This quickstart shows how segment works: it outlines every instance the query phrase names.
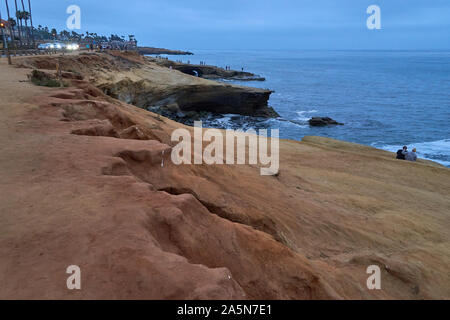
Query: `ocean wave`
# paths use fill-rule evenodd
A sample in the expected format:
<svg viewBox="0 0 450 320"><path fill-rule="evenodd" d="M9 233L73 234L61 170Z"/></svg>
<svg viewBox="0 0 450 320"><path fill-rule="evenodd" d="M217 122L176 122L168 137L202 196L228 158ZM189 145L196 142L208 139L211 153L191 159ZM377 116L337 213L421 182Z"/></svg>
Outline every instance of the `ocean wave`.
<svg viewBox="0 0 450 320"><path fill-rule="evenodd" d="M407 144L410 150L416 147L418 156L421 158L434 161L446 166L450 167L450 139L445 139L441 140L427 142L423 142L413 143ZM380 143L373 143L372 146L376 148L382 149L388 151L395 152L400 149L402 149L403 145L392 145Z"/></svg>
<svg viewBox="0 0 450 320"><path fill-rule="evenodd" d="M298 116L294 119L296 120L303 121L309 121L311 118L310 114L316 113L319 111L315 110L310 110L308 111L300 111L296 112Z"/></svg>
<svg viewBox="0 0 450 320"><path fill-rule="evenodd" d="M297 120L293 120L287 119L280 117L281 118L271 119L267 122L273 127L277 127L276 123L278 122L281 123L283 122L288 123L297 127L304 128L308 128L309 126L308 124L307 126L307 121Z"/></svg>
<svg viewBox="0 0 450 320"><path fill-rule="evenodd" d="M228 129L232 126L231 122L234 115L230 114L225 114L227 115L223 115L223 117L215 119L212 121L219 127Z"/></svg>
<svg viewBox="0 0 450 320"><path fill-rule="evenodd" d="M205 127L230 130L241 130L246 131L250 129L258 130L259 129L265 129L270 128L269 121L270 119L247 116L232 114L223 114L221 115L211 115L207 117L202 119L204 128Z"/></svg>

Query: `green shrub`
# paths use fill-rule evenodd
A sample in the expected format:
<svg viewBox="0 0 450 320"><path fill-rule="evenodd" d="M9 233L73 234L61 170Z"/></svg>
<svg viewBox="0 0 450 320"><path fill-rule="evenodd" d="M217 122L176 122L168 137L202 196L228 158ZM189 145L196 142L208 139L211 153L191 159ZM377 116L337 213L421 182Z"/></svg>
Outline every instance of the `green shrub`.
<svg viewBox="0 0 450 320"><path fill-rule="evenodd" d="M31 74L31 75L30 79L32 83L38 86L53 87L66 87L67 85L63 82L59 80L55 79L55 77L54 76L38 70L33 70Z"/></svg>

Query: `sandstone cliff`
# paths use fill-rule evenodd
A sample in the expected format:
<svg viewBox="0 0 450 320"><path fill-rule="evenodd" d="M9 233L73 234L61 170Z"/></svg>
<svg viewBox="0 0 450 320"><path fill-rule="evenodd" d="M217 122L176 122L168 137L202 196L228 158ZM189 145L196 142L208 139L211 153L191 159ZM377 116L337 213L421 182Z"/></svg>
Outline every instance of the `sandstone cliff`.
<svg viewBox="0 0 450 320"><path fill-rule="evenodd" d="M108 54L88 54L45 57L36 57L16 60L19 65L40 69L55 70L58 62L62 70L85 75L90 81L109 95L120 100L142 108L161 107L176 103L182 111L204 111L218 113L230 113L244 115L264 117L275 117L279 115L267 104L272 91L268 90L226 84L194 77L183 73L160 66L137 54L129 53L112 52Z"/></svg>
<svg viewBox="0 0 450 320"><path fill-rule="evenodd" d="M127 60L115 60L110 72L102 76L97 70L104 70L104 64L94 56L74 56L68 65L84 76L84 80L67 78L68 88L38 88L25 80L32 69L7 67L2 61L0 84L0 143L2 154L0 161L0 284L0 298L67 299L85 298L134 299L413 299L450 298L450 196L450 170L430 162L409 163L396 161L393 154L363 146L310 136L302 142L280 141L280 174L273 177L260 177L259 165L211 166L204 165L174 166L168 158L173 144L170 140L171 132L182 125L106 95L96 86L124 80L141 81L136 67ZM159 66L144 66L143 75L153 74L152 82L161 91L176 84ZM83 290L67 291L65 268L74 264L81 266ZM382 290L368 291L366 270L369 265L379 265L382 271ZM31 57L14 61L20 65L53 69L53 57ZM199 82L179 73L178 85Z"/></svg>

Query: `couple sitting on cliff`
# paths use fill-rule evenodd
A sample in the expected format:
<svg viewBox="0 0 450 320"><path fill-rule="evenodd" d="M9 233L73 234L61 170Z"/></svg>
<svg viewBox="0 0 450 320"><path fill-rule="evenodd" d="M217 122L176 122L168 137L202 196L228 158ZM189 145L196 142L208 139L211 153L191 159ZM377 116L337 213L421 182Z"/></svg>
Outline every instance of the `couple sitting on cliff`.
<svg viewBox="0 0 450 320"><path fill-rule="evenodd" d="M398 150L397 153L397 159L402 160L410 161L415 162L417 161L417 157L418 159L416 152L418 151L414 148L411 153L410 151L409 153L408 148L407 146L404 146L403 149Z"/></svg>

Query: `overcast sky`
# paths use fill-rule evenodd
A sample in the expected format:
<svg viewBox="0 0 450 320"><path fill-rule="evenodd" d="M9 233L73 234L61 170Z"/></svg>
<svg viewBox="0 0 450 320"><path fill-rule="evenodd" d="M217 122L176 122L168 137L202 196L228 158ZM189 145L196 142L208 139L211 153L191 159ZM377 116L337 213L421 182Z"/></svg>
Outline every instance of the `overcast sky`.
<svg viewBox="0 0 450 320"><path fill-rule="evenodd" d="M450 0L254 0L112 0L32 0L34 24L55 27L59 30L65 28L67 18L66 9L70 4L78 5L82 11L82 31L96 32L107 35L114 33L121 35L135 34L142 45L147 45L177 49L367 49L403 49L407 50L450 49ZM367 15L366 8L374 3L381 8L382 30L368 30L366 26ZM6 15L4 0L0 0L2 18ZM10 6L14 6L14 0L9 0Z"/></svg>

